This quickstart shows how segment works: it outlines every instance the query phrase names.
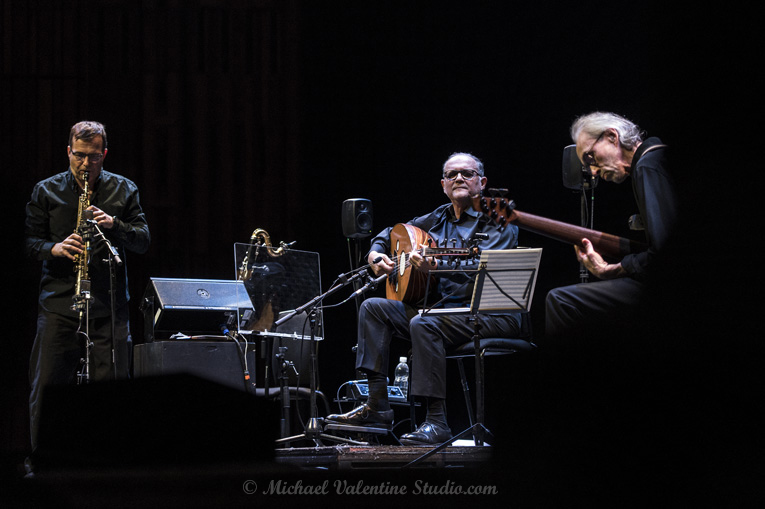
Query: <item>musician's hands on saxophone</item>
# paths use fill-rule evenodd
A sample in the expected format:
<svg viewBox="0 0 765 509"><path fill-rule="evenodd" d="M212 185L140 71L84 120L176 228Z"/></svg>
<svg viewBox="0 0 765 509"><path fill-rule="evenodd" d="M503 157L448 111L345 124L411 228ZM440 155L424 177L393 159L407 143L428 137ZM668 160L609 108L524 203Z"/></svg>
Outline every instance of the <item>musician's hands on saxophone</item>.
<svg viewBox="0 0 765 509"><path fill-rule="evenodd" d="M82 237L76 233L72 233L65 239L61 242L55 244L51 250L51 254L55 257L65 257L73 261L76 255L83 254L85 247ZM113 217L92 204L87 210L91 213L89 218L96 222L98 226L107 230L113 228L114 224Z"/></svg>

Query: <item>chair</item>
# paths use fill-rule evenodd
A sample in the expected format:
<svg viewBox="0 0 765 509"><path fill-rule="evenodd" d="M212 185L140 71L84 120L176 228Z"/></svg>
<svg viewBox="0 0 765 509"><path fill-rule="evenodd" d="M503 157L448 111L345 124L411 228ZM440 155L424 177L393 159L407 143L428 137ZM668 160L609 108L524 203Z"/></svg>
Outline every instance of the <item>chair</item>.
<svg viewBox="0 0 765 509"><path fill-rule="evenodd" d="M517 338L499 338L495 337L478 339L477 346L475 340L458 346L447 353L446 358L456 360L458 367L470 425L476 446L483 445L483 438L484 432L488 432L484 425L485 409L485 357L503 355L532 351L537 347L531 340L531 325L528 312L523 312L521 316L520 333ZM471 357L475 359L475 388L476 394L475 415L473 411L473 406L463 360Z"/></svg>

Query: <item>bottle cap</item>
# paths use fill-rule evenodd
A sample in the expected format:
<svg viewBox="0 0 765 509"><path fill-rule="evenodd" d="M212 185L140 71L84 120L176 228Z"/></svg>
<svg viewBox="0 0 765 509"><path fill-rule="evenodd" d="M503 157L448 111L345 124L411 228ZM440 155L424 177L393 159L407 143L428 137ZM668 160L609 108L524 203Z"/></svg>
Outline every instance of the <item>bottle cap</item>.
<svg viewBox="0 0 765 509"><path fill-rule="evenodd" d="M405 363L407 362L407 358L405 357L400 357L399 359L400 363Z"/></svg>

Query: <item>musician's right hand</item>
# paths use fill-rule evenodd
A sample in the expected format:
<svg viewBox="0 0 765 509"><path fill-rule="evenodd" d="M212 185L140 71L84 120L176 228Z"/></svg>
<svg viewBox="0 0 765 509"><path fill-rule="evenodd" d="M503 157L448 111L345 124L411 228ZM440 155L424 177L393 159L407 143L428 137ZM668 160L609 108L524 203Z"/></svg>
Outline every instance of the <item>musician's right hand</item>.
<svg viewBox="0 0 765 509"><path fill-rule="evenodd" d="M387 255L373 251L371 251L368 256L367 260L373 272L376 276L383 274L391 274L395 268L395 264ZM374 262L379 259L377 263Z"/></svg>
<svg viewBox="0 0 765 509"><path fill-rule="evenodd" d="M586 238L581 239L582 247L574 246L578 261L583 264L588 271L597 277L604 280L617 278L625 276L626 272L621 265L621 263L613 264L607 263L597 251L595 251L592 242Z"/></svg>
<svg viewBox="0 0 765 509"><path fill-rule="evenodd" d="M52 257L65 257L74 260L75 256L83 253L85 247L80 236L75 233L73 233L61 242L54 245L51 250Z"/></svg>

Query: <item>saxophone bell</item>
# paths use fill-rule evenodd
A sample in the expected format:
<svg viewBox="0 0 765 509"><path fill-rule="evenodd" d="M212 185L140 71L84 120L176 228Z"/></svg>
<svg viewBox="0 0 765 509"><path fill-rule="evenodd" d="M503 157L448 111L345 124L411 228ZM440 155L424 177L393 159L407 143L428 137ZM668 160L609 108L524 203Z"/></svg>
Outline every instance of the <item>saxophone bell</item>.
<svg viewBox="0 0 765 509"><path fill-rule="evenodd" d="M252 277L252 271L249 266L252 248L256 247L255 258L256 258L261 247L265 247L269 256L274 257L282 256L286 250L296 243L295 241L289 243L281 242L278 248L274 249L271 242L271 238L267 231L258 227L252 233L250 240L250 244L238 272L238 279L246 281Z"/></svg>

